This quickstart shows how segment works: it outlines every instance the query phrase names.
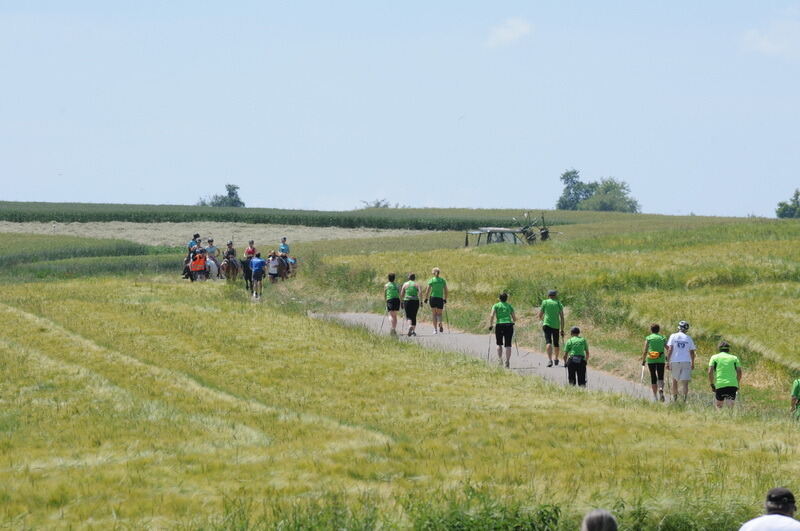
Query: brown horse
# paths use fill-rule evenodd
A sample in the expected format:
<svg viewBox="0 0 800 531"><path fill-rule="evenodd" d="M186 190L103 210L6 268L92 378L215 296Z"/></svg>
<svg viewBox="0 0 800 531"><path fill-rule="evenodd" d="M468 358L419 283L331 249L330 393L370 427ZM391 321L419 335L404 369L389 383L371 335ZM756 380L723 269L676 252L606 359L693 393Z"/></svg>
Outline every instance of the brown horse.
<svg viewBox="0 0 800 531"><path fill-rule="evenodd" d="M237 259L233 258L227 258L222 261L222 263L220 267L220 271L226 280L235 281L239 278L238 277L241 270L241 265Z"/></svg>

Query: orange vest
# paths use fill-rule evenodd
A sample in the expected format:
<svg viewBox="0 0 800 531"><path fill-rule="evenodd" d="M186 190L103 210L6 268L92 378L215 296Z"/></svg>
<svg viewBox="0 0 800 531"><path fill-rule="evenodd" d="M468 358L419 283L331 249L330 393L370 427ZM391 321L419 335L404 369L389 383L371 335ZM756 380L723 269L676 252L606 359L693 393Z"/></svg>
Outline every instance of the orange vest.
<svg viewBox="0 0 800 531"><path fill-rule="evenodd" d="M206 267L206 259L205 254L200 254L196 255L193 259L190 266L190 271L205 271Z"/></svg>

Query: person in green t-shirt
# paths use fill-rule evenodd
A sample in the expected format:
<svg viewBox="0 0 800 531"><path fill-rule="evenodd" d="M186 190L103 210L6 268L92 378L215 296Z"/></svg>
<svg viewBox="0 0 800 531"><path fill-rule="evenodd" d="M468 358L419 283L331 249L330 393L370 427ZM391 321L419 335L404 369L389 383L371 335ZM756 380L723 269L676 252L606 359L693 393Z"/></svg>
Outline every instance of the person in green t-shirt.
<svg viewBox="0 0 800 531"><path fill-rule="evenodd" d="M549 361L547 366L552 367L554 363L557 367L559 360L559 334L563 339L564 333L564 321L563 304L557 300L557 290L550 290L548 293L548 298L542 301L539 311L538 316L542 321L546 345L546 351Z"/></svg>
<svg viewBox="0 0 800 531"><path fill-rule="evenodd" d="M664 372L666 360L665 353L666 337L659 334L660 328L659 324L653 323L650 328L651 334L645 338L642 356L642 366L647 365L650 373L652 391L654 400L665 401L664 392Z"/></svg>
<svg viewBox="0 0 800 531"><path fill-rule="evenodd" d="M800 402L800 379L796 379L793 383L791 393L791 411L794 412L796 417L800 417L800 410L798 410L798 405Z"/></svg>
<svg viewBox="0 0 800 531"><path fill-rule="evenodd" d="M738 357L729 353L730 347L727 342L723 341L717 346L720 352L712 356L709 361L708 375L711 388L715 393L716 402L715 404L718 409L722 408L726 401L729 407L733 407L742 376L742 370Z"/></svg>
<svg viewBox="0 0 800 531"><path fill-rule="evenodd" d="M567 368L569 383L571 385L586 386L586 370L589 357L589 349L587 340L580 336L580 329L577 327L571 327L571 336L564 346L564 362Z"/></svg>
<svg viewBox="0 0 800 531"><path fill-rule="evenodd" d="M419 286L416 282L416 277L414 273L409 273L407 282L404 283L400 291L401 306L404 310L406 319L410 321L408 336L416 336L415 327L416 329L416 319L419 308L419 297L420 291Z"/></svg>
<svg viewBox="0 0 800 531"><path fill-rule="evenodd" d="M510 368L510 360L512 348L512 341L514 330L514 325L516 318L514 308L507 302L508 294L504 292L499 295L499 302L493 305L489 317L489 330L491 331L496 318L497 324L494 328L497 347L497 354L501 365L503 365L503 346L505 346L506 355L504 364L506 368Z"/></svg>
<svg viewBox="0 0 800 531"><path fill-rule="evenodd" d="M394 273L388 273L388 281L384 286L384 294L386 302L387 312L390 314L391 324L390 334L396 334L397 318L397 313L400 308L400 300L399 289L395 281L396 277Z"/></svg>
<svg viewBox="0 0 800 531"><path fill-rule="evenodd" d="M440 268L434 267L432 271L433 277L428 280L424 296L424 304L427 304L429 300L432 311L434 334L443 333L442 317L444 306L447 302L448 290L445 279L440 276Z"/></svg>

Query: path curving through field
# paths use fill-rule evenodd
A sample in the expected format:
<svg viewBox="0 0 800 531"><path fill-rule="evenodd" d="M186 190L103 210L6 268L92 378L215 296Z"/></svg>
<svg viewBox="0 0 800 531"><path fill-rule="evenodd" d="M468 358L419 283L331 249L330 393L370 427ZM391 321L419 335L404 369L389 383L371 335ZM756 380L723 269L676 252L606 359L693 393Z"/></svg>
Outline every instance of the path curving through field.
<svg viewBox="0 0 800 531"><path fill-rule="evenodd" d="M454 329L448 333L447 328L443 334L434 334L431 323L418 322L417 337L398 336L399 341L420 343L424 347L447 351L458 352L485 361L490 364L497 365L496 346L494 340L494 333L483 335L473 334ZM566 369L561 364L556 367L548 368L546 354L526 348L515 348L511 351L510 370L522 374L536 376L560 385L567 385ZM623 394L650 400L652 395L649 386L649 375L645 376L647 385L638 384L593 368L587 368L587 388L591 390ZM348 325L363 327L376 334L389 336L389 322L387 317L381 330L383 315L364 313L338 313L315 316L339 321ZM402 325L398 321L398 329Z"/></svg>

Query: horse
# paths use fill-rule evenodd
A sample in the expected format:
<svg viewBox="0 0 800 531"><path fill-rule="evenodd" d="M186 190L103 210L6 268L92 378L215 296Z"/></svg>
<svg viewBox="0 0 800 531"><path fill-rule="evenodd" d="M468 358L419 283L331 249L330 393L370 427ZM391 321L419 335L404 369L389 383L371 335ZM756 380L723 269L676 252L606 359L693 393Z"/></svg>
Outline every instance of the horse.
<svg viewBox="0 0 800 531"><path fill-rule="evenodd" d="M248 256L245 260L241 261L242 270L242 274L245 282L245 286L248 291L253 291L252 276L252 270L250 264L252 257Z"/></svg>
<svg viewBox="0 0 800 531"><path fill-rule="evenodd" d="M206 272L209 279L214 280L218 279L219 270L218 266L214 261L209 259L206 264Z"/></svg>
<svg viewBox="0 0 800 531"><path fill-rule="evenodd" d="M285 280L288 278L290 270L289 263L285 257L279 256L278 259L278 266L277 270L278 276L281 280Z"/></svg>
<svg viewBox="0 0 800 531"><path fill-rule="evenodd" d="M235 258L225 258L220 267L220 271L224 276L227 280L236 281L238 277L240 271L242 267L239 261Z"/></svg>

